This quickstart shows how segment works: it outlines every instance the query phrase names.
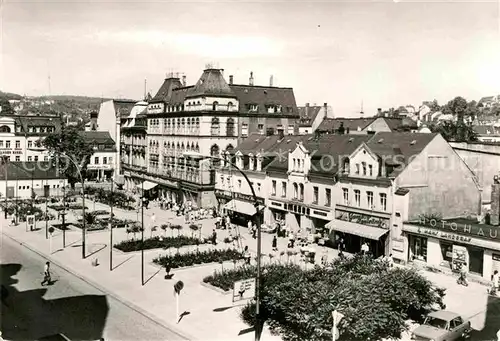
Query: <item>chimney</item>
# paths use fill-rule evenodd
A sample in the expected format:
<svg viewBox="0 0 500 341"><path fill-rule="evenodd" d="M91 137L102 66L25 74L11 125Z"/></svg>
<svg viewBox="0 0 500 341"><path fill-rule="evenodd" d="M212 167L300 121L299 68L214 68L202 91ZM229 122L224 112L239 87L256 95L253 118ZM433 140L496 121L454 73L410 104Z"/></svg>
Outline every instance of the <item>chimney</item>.
<svg viewBox="0 0 500 341"><path fill-rule="evenodd" d="M494 181L491 188L491 203L490 220L490 224L496 226L500 225L500 177L497 175L494 176Z"/></svg>
<svg viewBox="0 0 500 341"><path fill-rule="evenodd" d="M229 75L229 84L232 85L233 85L233 75Z"/></svg>
<svg viewBox="0 0 500 341"><path fill-rule="evenodd" d="M182 85L185 87L187 83L186 82L186 77L184 74L182 77Z"/></svg>
<svg viewBox="0 0 500 341"><path fill-rule="evenodd" d="M250 72L249 85L253 86L254 84L253 72Z"/></svg>
<svg viewBox="0 0 500 341"><path fill-rule="evenodd" d="M377 114L378 116L382 116L382 109L380 108L377 109Z"/></svg>
<svg viewBox="0 0 500 341"><path fill-rule="evenodd" d="M270 82L269 86L272 87L273 87L273 75L271 75L270 78Z"/></svg>
<svg viewBox="0 0 500 341"><path fill-rule="evenodd" d="M322 117L328 117L328 104L325 102L323 106L324 108L324 116Z"/></svg>

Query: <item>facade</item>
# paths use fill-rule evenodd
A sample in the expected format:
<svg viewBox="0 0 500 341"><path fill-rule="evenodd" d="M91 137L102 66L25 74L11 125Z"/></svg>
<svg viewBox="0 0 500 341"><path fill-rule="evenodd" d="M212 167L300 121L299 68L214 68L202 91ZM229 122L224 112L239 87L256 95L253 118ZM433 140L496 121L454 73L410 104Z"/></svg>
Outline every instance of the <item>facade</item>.
<svg viewBox="0 0 500 341"><path fill-rule="evenodd" d="M298 235L320 234L329 236L333 241L344 240L348 252L359 252L362 243L367 242L376 257L392 253L394 258L402 262L413 261L410 254L411 236L404 231L404 224L424 216L439 215L448 219L467 216L477 217L481 211L481 193L473 173L447 142L439 134L399 133L386 132L371 134L341 135L337 134L297 136L252 136L239 145L232 158L239 168L243 169L253 184L259 201L264 200L263 220L268 226L284 219L288 229ZM219 169L217 173L216 191L222 207L251 216L253 199L249 188L242 177L233 169Z"/></svg>
<svg viewBox="0 0 500 341"><path fill-rule="evenodd" d="M38 196L59 196L63 194L62 190L67 184L67 180L59 175L55 168L50 166L50 163L41 161L43 162L9 162L7 165L7 174L5 174L5 166L1 166L0 174L3 174L0 178L0 197L3 201L7 192L7 199L28 199L32 197L32 193Z"/></svg>
<svg viewBox="0 0 500 341"><path fill-rule="evenodd" d="M253 74L251 73L248 85L233 84L233 77L229 75L229 83L224 79L223 70L207 67L195 85L188 86L172 75L166 79L156 95L149 102L147 113L147 136L146 159L147 171L140 176L148 182L147 187L156 187L158 195L177 202L190 202L196 207L212 207L218 205L214 194L215 184L215 170L208 167L211 161L199 159L198 155L220 158L227 151L231 151L246 137L255 132L264 135L280 134L285 135L292 131L296 132L296 122L299 117L292 89L268 86L257 86L253 84ZM213 160L214 165L218 166L221 161ZM189 153L197 155L190 158Z"/></svg>
<svg viewBox="0 0 500 341"><path fill-rule="evenodd" d="M323 121L326 118L334 118L332 107L326 103L322 106L310 106L308 102L304 107L298 107L300 118L297 123L298 123L298 133L301 135L313 134Z"/></svg>
<svg viewBox="0 0 500 341"><path fill-rule="evenodd" d="M115 159L117 154L114 140L113 140L108 132L104 131L85 131L81 133L83 137L88 143L92 145L94 152L87 167L86 175L88 180L93 181L105 181L113 178L115 170L114 165L116 164Z"/></svg>
<svg viewBox="0 0 500 341"><path fill-rule="evenodd" d="M49 134L59 131L61 127L60 117L56 116L24 116L18 115L12 116L0 116L0 154L9 157L12 162L25 162L48 161L49 155L41 143L42 139Z"/></svg>

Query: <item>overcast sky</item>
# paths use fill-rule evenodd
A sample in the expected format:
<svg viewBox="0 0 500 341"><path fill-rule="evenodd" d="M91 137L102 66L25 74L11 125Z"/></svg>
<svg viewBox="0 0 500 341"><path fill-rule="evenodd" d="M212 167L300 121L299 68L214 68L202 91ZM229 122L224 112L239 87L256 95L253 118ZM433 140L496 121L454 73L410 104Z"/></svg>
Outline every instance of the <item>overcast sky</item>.
<svg viewBox="0 0 500 341"><path fill-rule="evenodd" d="M2 27L0 90L32 95L49 94L49 73L51 94L70 94L141 99L146 78L148 90L154 95L168 71L184 72L189 84L196 82L208 62L223 68L227 80L231 73L236 83L248 83L249 72L253 70L256 85L268 85L271 74L276 86L293 87L298 105L329 102L337 116L353 116L358 112L363 101L365 114L373 114L377 109L409 104L418 105L424 100L438 99L441 103L461 94L469 100L500 93L500 26L499 1L486 2L414 1L321 1L253 2L233 1L189 2L86 2L17 2L4 0L0 20Z"/></svg>

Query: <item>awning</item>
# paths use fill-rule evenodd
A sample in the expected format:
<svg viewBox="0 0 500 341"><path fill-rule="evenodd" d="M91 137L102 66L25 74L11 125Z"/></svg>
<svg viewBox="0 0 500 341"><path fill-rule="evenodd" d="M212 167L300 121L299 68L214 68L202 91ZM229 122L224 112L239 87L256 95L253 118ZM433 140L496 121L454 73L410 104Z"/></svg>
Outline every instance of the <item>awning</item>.
<svg viewBox="0 0 500 341"><path fill-rule="evenodd" d="M142 183L137 184L137 187L140 189L149 190L157 186L158 184L152 182L146 180L143 185Z"/></svg>
<svg viewBox="0 0 500 341"><path fill-rule="evenodd" d="M325 225L328 228L337 231L355 235L365 238L375 240L379 240L381 236L389 232L389 230L376 227L359 224L336 219L331 221Z"/></svg>
<svg viewBox="0 0 500 341"><path fill-rule="evenodd" d="M251 216L255 215L256 213L256 209L253 203L249 202L242 201L235 199L233 199L224 206L226 209L244 214ZM260 206L259 210L263 208L264 207Z"/></svg>

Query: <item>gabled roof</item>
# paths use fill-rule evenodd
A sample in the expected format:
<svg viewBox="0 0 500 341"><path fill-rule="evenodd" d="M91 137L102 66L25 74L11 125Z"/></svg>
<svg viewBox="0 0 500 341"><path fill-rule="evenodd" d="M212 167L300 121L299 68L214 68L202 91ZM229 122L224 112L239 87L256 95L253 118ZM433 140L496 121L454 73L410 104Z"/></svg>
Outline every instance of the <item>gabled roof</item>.
<svg viewBox="0 0 500 341"><path fill-rule="evenodd" d="M206 69L203 73L198 81L190 91L187 95L187 97L211 96L235 97L235 94L226 82L222 74L220 69Z"/></svg>
<svg viewBox="0 0 500 341"><path fill-rule="evenodd" d="M172 91L171 95L167 100L166 102L172 105L181 105L183 104L185 99L189 94L194 87L195 86L186 86L188 87L184 87L178 88Z"/></svg>
<svg viewBox="0 0 500 341"><path fill-rule="evenodd" d="M97 144L101 144L114 145L115 143L113 139L111 137L108 131L82 131L81 134L86 141L91 142Z"/></svg>
<svg viewBox="0 0 500 341"><path fill-rule="evenodd" d="M166 78L158 91L154 97L152 98L151 102L164 101L168 101L168 100L171 96L174 89L182 87L182 84L179 78L171 77L167 78Z"/></svg>
<svg viewBox="0 0 500 341"><path fill-rule="evenodd" d="M258 111L251 111L252 113L261 114L267 114L266 105L281 105L283 110L281 114L294 115L298 116L299 114L292 88L287 88L263 86L240 85L232 84L230 87L236 96L239 102L239 112L250 112L247 106L254 104L258 105ZM288 108L290 108L290 113Z"/></svg>
<svg viewBox="0 0 500 341"><path fill-rule="evenodd" d="M363 118L344 118L338 117L340 118L325 118L320 124L316 130L326 132L334 131L338 130L342 124L345 130L349 129L352 132L357 131L358 127L363 130L371 124L377 117Z"/></svg>
<svg viewBox="0 0 500 341"><path fill-rule="evenodd" d="M387 176L394 177L398 176L415 156L421 153L424 149L438 134L434 133L415 133L393 132L381 132L374 134L367 144L370 149L389 164L395 166L396 166L391 174Z"/></svg>
<svg viewBox="0 0 500 341"><path fill-rule="evenodd" d="M308 105L304 106L298 107L298 111L300 116L300 121L306 121L313 122L316 117L323 107L324 106L306 106Z"/></svg>
<svg viewBox="0 0 500 341"><path fill-rule="evenodd" d="M41 127L54 127L56 132L60 131L61 126L61 122L60 117L56 116L19 116L15 115L17 116L13 116L16 125L22 126L23 133L28 133L28 126Z"/></svg>
<svg viewBox="0 0 500 341"><path fill-rule="evenodd" d="M493 101L495 96L484 96L486 97L482 97L479 101L478 104L481 103L485 103Z"/></svg>

